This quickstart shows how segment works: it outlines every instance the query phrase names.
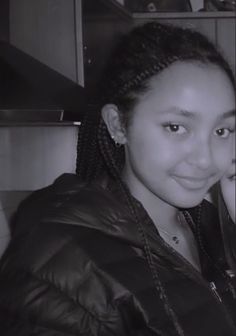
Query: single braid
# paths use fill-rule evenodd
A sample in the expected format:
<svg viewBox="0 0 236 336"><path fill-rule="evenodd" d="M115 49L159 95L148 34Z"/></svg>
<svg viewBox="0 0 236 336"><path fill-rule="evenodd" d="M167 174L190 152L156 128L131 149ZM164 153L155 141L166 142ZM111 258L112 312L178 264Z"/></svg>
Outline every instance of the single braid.
<svg viewBox="0 0 236 336"><path fill-rule="evenodd" d="M99 127L98 136L98 140L101 152L107 165L109 171L111 176L115 179L118 185L120 190L124 197L132 215L137 225L137 227L141 240L143 246L146 259L153 279L154 284L160 299L163 303L165 311L174 325L175 329L176 329L179 336L184 336L184 332L180 324L176 315L169 302L168 298L166 294L160 278L157 272L154 264L150 246L142 224L139 218L137 207L127 187L123 181L121 177L121 168L119 164L117 166L116 156L118 155L114 155L114 149L111 145L111 140L106 129L106 127L103 121L101 121Z"/></svg>
<svg viewBox="0 0 236 336"><path fill-rule="evenodd" d="M103 120L100 120L100 123L98 129L98 145L102 156L104 160L104 164L106 165L107 171L109 173L110 177L116 180L117 176L116 172L118 171L121 172L123 167L124 161L124 149L123 147L117 148L114 143L109 134L106 126ZM106 148L106 150L103 149Z"/></svg>
<svg viewBox="0 0 236 336"><path fill-rule="evenodd" d="M164 69L168 67L168 66L176 61L181 60L175 56L171 56L168 58L164 59L160 62L157 65L156 63L149 65L149 67L142 72L137 74L136 76L122 86L119 91L118 91L114 94L114 98L124 95L132 89L139 86L141 82L146 80L147 79L160 72Z"/></svg>
<svg viewBox="0 0 236 336"><path fill-rule="evenodd" d="M100 116L97 111L98 107L95 105L90 105L84 118L79 129L78 139L77 146L77 154L78 152L76 163L76 173L81 180L89 182L95 180L104 173L105 170L104 163L101 157L98 146L97 137L98 124Z"/></svg>

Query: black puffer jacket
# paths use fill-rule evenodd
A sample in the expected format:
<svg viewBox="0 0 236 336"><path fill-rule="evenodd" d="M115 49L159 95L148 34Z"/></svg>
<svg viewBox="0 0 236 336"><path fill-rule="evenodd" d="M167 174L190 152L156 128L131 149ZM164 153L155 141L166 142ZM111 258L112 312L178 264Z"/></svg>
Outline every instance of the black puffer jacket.
<svg viewBox="0 0 236 336"><path fill-rule="evenodd" d="M153 279L146 261L136 225L116 190L110 191L98 186L87 187L80 184L75 175L64 175L48 188L36 192L22 205L18 213L13 238L1 261L0 272L0 336L7 336L116 336L162 336L173 336L178 334L172 321L165 312L162 299L153 284ZM210 203L204 202L202 206L202 224L198 231L199 252L203 271L203 276L162 240L144 209L139 204L140 216L145 228L156 269L165 288L166 295L182 329L182 336L236 336L236 306L235 285L225 271L228 267L225 263L218 221ZM210 288L213 281L221 298ZM196 214L194 208L191 213L194 220Z"/></svg>

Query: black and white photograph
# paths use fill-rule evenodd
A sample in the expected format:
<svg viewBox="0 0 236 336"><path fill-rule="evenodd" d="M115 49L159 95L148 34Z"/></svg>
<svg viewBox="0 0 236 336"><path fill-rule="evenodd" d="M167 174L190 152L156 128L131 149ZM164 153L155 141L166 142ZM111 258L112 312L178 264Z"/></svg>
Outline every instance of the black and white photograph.
<svg viewBox="0 0 236 336"><path fill-rule="evenodd" d="M235 135L236 119L236 0L0 0L0 336L236 336L236 181L236 142Z"/></svg>

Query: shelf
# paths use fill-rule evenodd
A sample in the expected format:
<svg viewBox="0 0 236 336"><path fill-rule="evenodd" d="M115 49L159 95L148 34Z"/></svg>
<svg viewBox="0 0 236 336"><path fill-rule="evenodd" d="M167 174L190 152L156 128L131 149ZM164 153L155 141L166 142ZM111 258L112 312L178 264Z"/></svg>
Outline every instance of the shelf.
<svg viewBox="0 0 236 336"><path fill-rule="evenodd" d="M133 19L163 19L168 18L172 19L189 18L194 19L194 18L198 19L217 18L236 18L236 12L234 11L222 11L224 12L217 11L214 11L210 12L156 12L148 13L150 12L140 13L133 13L132 16Z"/></svg>
<svg viewBox="0 0 236 336"><path fill-rule="evenodd" d="M50 122L16 122L10 121L12 122L0 122L0 127L39 127L43 126L46 127L54 127L52 126L58 127L75 126L77 127L81 125L81 122L79 121L68 121Z"/></svg>
<svg viewBox="0 0 236 336"><path fill-rule="evenodd" d="M138 12L132 12L115 0L100 0L100 2L116 11L118 13L128 18L135 19L145 19L168 18L232 18L230 17L236 18L236 11L200 11L196 12L192 11L188 12Z"/></svg>
<svg viewBox="0 0 236 336"><path fill-rule="evenodd" d="M169 18L227 18L232 17L236 18L236 11L204 11L192 12L194 11L188 12L136 12L132 12L115 0L99 0L99 2L103 4L107 8L109 8L116 11L116 13L121 15L129 19L146 19ZM99 8L102 8L98 2L99 7L95 7L93 2L89 8L94 10L97 14ZM89 0L87 0L87 1L89 5ZM104 7L103 10L104 12Z"/></svg>
<svg viewBox="0 0 236 336"><path fill-rule="evenodd" d="M130 17L132 17L132 13L124 6L123 6L118 2L116 0L112 0L106 1L108 0L102 0L102 1L105 5L112 6L114 8L116 8L117 12L124 16L132 18Z"/></svg>
<svg viewBox="0 0 236 336"><path fill-rule="evenodd" d="M131 20L132 18L132 14L127 8L123 6L115 0L85 0L83 4L83 9L85 16L89 16L91 20L92 17L97 18L98 16L104 20L111 18L113 19L116 17L122 17L120 18Z"/></svg>

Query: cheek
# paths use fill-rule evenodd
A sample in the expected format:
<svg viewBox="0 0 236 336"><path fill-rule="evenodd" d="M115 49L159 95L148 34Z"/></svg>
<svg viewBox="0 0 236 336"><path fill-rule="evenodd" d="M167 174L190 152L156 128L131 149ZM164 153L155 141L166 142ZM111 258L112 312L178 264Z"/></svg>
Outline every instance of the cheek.
<svg viewBox="0 0 236 336"><path fill-rule="evenodd" d="M224 144L220 143L215 144L213 154L213 158L215 165L219 172L219 174L223 175L228 170L230 165L231 165L234 154L234 150L233 139L232 141L228 141L228 142Z"/></svg>
<svg viewBox="0 0 236 336"><path fill-rule="evenodd" d="M129 156L134 164L140 170L146 169L144 170L154 175L152 176L156 176L157 171L160 175L162 171L167 171L173 168L173 167L179 159L177 155L176 156L176 151L172 149L170 145L161 139L157 137L149 137L134 139L129 144Z"/></svg>

